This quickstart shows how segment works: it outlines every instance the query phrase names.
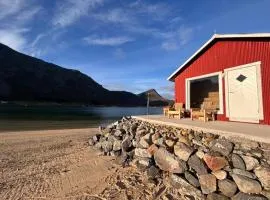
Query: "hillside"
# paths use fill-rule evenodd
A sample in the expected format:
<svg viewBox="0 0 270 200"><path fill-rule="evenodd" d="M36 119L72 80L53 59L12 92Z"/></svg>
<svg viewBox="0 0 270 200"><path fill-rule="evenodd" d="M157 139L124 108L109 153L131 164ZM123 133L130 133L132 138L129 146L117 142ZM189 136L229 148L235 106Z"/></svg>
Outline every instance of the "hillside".
<svg viewBox="0 0 270 200"><path fill-rule="evenodd" d="M145 105L146 103L145 99L138 96L132 93L123 91L110 91L104 88L90 77L76 70L67 69L18 52L0 43L0 100L9 101L28 101L35 102L39 101L46 102L71 103L79 103L91 105L109 105L132 106L138 106Z"/></svg>
<svg viewBox="0 0 270 200"><path fill-rule="evenodd" d="M149 104L152 106L157 106L161 105L165 106L172 103L172 101L167 99L163 97L154 89L149 89L151 90L148 90L142 93L138 94L139 97L142 97L147 100L149 94Z"/></svg>

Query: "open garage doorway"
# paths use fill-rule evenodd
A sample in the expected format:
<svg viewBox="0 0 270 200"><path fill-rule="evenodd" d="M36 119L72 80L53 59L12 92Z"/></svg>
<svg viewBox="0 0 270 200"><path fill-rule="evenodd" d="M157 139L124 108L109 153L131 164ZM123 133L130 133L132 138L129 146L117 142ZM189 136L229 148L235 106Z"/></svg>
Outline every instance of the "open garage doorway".
<svg viewBox="0 0 270 200"><path fill-rule="evenodd" d="M186 108L189 109L193 108L200 109L206 109L217 110L218 114L223 114L223 105L222 84L222 73L218 72L219 73L215 73L186 79Z"/></svg>

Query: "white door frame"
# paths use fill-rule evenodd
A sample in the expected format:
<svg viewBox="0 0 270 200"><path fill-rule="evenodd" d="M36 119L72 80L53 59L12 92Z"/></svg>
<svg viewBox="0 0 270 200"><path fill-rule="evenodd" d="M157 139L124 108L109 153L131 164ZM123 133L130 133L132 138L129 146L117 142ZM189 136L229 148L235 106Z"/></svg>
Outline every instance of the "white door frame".
<svg viewBox="0 0 270 200"><path fill-rule="evenodd" d="M257 76L258 101L259 115L259 119L250 120L250 122L260 123L259 122L259 120L263 120L264 119L263 112L263 105L262 88L261 69L261 61L257 61L257 62L250 63L225 69L224 68L225 76L225 97L226 113L226 117L233 121L235 121L235 119L230 119L229 104L229 99L228 80L228 71L254 66L255 64L256 68ZM237 119L237 121L242 121L241 119ZM242 120L246 122L248 121Z"/></svg>
<svg viewBox="0 0 270 200"><path fill-rule="evenodd" d="M218 76L219 82L219 112L218 110L217 114L223 114L224 110L223 109L223 84L222 79L223 75L221 71L217 72L216 72L199 76L189 78L185 79L185 84L186 108L187 109L189 110L190 108L190 82L193 80L195 80L209 77L214 76Z"/></svg>

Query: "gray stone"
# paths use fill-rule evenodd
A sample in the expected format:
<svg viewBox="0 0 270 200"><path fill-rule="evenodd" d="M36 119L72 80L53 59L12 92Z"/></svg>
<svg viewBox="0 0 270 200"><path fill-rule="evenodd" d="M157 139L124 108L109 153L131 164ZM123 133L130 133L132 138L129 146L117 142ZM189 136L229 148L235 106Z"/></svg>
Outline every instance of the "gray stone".
<svg viewBox="0 0 270 200"><path fill-rule="evenodd" d="M113 143L113 149L114 151L118 151L121 150L122 146L121 145L122 142L119 140L115 140Z"/></svg>
<svg viewBox="0 0 270 200"><path fill-rule="evenodd" d="M255 174L247 171L235 168L233 170L232 168L232 173L239 175L245 176L252 179L256 179L257 178Z"/></svg>
<svg viewBox="0 0 270 200"><path fill-rule="evenodd" d="M152 156L151 155L147 150L147 149L136 148L135 151L135 156L140 157L147 158L151 158Z"/></svg>
<svg viewBox="0 0 270 200"><path fill-rule="evenodd" d="M189 158L188 163L188 165L194 170L195 170L198 175L201 175L209 173L207 171L207 169L205 165L201 159L195 155L193 155Z"/></svg>
<svg viewBox="0 0 270 200"><path fill-rule="evenodd" d="M182 160L187 161L188 161L189 158L192 153L193 153L194 149L191 147L190 147L183 143L177 143L174 147L174 152L177 157Z"/></svg>
<svg viewBox="0 0 270 200"><path fill-rule="evenodd" d="M137 164L137 167L142 170L144 171L145 170L150 167L150 159L146 158L144 159L139 159L136 164Z"/></svg>
<svg viewBox="0 0 270 200"><path fill-rule="evenodd" d="M244 170L246 170L245 162L244 161L241 157L240 155L236 154L232 154L232 158L231 156L233 167L236 168Z"/></svg>
<svg viewBox="0 0 270 200"><path fill-rule="evenodd" d="M93 139L91 137L88 141L89 146L93 146L95 143Z"/></svg>
<svg viewBox="0 0 270 200"><path fill-rule="evenodd" d="M244 161L246 168L246 170L250 171L251 170L252 170L258 166L259 166L259 162L256 158L249 156L245 156L243 155L241 156Z"/></svg>
<svg viewBox="0 0 270 200"><path fill-rule="evenodd" d="M193 199L201 199L201 200L205 199L205 198L201 191L190 184L182 178L174 174L172 174L170 178L171 183L174 187L178 189L181 194L192 196L195 198Z"/></svg>
<svg viewBox="0 0 270 200"><path fill-rule="evenodd" d="M113 150L113 146L112 142L108 141L105 141L101 143L103 151L106 153L107 153Z"/></svg>
<svg viewBox="0 0 270 200"><path fill-rule="evenodd" d="M115 131L114 134L114 135L118 137L123 135L125 132L125 130L123 129L119 129Z"/></svg>
<svg viewBox="0 0 270 200"><path fill-rule="evenodd" d="M147 173L148 177L152 179L154 179L158 177L160 177L160 170L156 167L152 165L149 169L148 167Z"/></svg>
<svg viewBox="0 0 270 200"><path fill-rule="evenodd" d="M228 179L223 179L225 180L218 180L218 184L219 190L220 191L225 195L229 197L231 197L236 193L237 189L237 185L232 181Z"/></svg>
<svg viewBox="0 0 270 200"><path fill-rule="evenodd" d="M183 163L179 162L174 156L165 149L164 148L160 148L155 152L154 157L155 161L158 167L162 170L167 171L173 173L184 173L184 172L186 168Z"/></svg>
<svg viewBox="0 0 270 200"><path fill-rule="evenodd" d="M216 191L217 187L216 182L217 181L215 176L211 174L203 174L205 175L200 175L198 176L200 185L201 187L202 192L205 194L209 194Z"/></svg>
<svg viewBox="0 0 270 200"><path fill-rule="evenodd" d="M262 186L263 186L265 190L270 190L270 168L264 167L258 167L260 168L256 168L254 171L259 180L262 184Z"/></svg>
<svg viewBox="0 0 270 200"><path fill-rule="evenodd" d="M240 192L238 193L230 199L235 200L267 200L267 198L261 195L251 194L247 194Z"/></svg>
<svg viewBox="0 0 270 200"><path fill-rule="evenodd" d="M101 136L101 134L97 134L92 137L94 138L92 138L95 143L98 142Z"/></svg>
<svg viewBox="0 0 270 200"><path fill-rule="evenodd" d="M165 144L169 147L170 147L170 148L174 146L175 143L176 142L170 139L166 139L168 140L165 140Z"/></svg>
<svg viewBox="0 0 270 200"><path fill-rule="evenodd" d="M210 193L209 195L208 193L206 200L229 200L229 198L221 194L214 193Z"/></svg>
<svg viewBox="0 0 270 200"><path fill-rule="evenodd" d="M102 146L100 142L98 142L95 144L95 148L100 149L102 148Z"/></svg>
<svg viewBox="0 0 270 200"><path fill-rule="evenodd" d="M139 142L139 146L146 149L147 148L149 147L149 143L143 138L141 138Z"/></svg>
<svg viewBox="0 0 270 200"><path fill-rule="evenodd" d="M253 193L257 194L261 192L262 190L262 188L259 182L257 181L244 176L235 174L232 174L233 179L236 184L241 192L246 193Z"/></svg>
<svg viewBox="0 0 270 200"><path fill-rule="evenodd" d="M217 139L212 142L211 150L214 151L219 152L221 154L225 156L227 156L232 152L233 148L233 143L232 143L229 141L225 139Z"/></svg>
<svg viewBox="0 0 270 200"><path fill-rule="evenodd" d="M189 172L187 170L184 175L185 175L185 177L189 183L195 187L200 187L200 184L197 178Z"/></svg>
<svg viewBox="0 0 270 200"><path fill-rule="evenodd" d="M131 150L132 146L132 141L130 137L125 137L123 141L122 142L121 147L122 145L122 150L126 152Z"/></svg>

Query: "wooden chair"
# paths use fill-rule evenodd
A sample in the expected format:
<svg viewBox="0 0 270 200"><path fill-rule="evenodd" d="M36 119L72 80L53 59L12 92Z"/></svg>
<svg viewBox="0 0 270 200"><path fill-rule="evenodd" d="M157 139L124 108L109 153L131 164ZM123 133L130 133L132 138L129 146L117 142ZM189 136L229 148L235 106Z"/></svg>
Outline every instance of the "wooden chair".
<svg viewBox="0 0 270 200"><path fill-rule="evenodd" d="M168 111L170 110L170 106L165 106L167 107L163 107L163 114L164 116L168 116Z"/></svg>
<svg viewBox="0 0 270 200"><path fill-rule="evenodd" d="M196 118L200 120L203 120L204 122L211 121L215 121L215 115L217 111L217 109L213 103L211 102L204 102L201 108L194 108L190 109L190 116L192 121L195 117Z"/></svg>
<svg viewBox="0 0 270 200"><path fill-rule="evenodd" d="M184 116L184 112L183 103L175 103L174 105L174 109L172 110L168 110L168 111L167 113L169 118L176 116L180 119Z"/></svg>

